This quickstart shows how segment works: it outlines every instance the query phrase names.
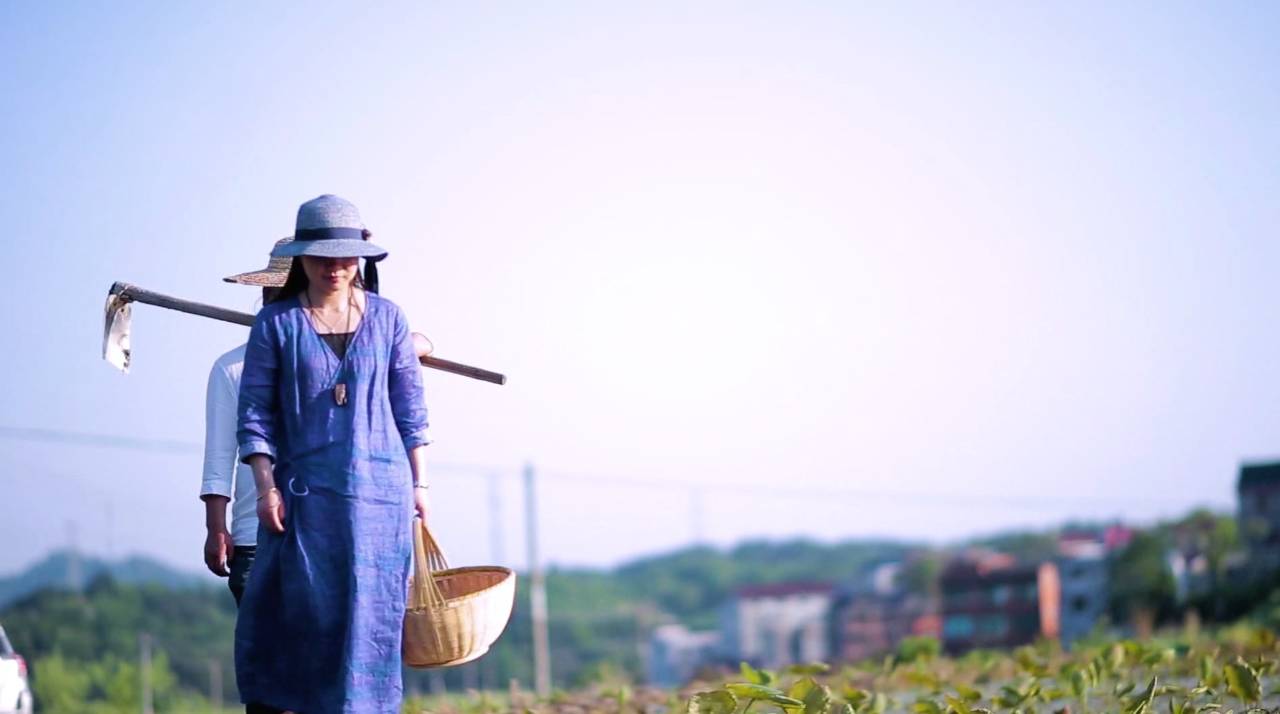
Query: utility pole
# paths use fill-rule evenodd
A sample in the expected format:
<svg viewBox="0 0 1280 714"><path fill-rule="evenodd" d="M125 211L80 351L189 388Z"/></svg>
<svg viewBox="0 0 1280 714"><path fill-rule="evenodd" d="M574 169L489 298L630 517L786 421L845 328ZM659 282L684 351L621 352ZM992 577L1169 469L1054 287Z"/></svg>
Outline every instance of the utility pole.
<svg viewBox="0 0 1280 714"><path fill-rule="evenodd" d="M498 473L492 472L488 475L489 497L490 541L490 562L495 565L505 565L505 535L501 493L502 479ZM494 669L496 662L493 657L482 658L477 664L478 674L478 688L483 690L487 687L497 685Z"/></svg>
<svg viewBox="0 0 1280 714"><path fill-rule="evenodd" d="M76 523L68 520L66 524L68 535L69 545L67 565L67 586L73 592L78 593L82 591L83 583L82 565L78 543L78 533Z"/></svg>
<svg viewBox="0 0 1280 714"><path fill-rule="evenodd" d="M464 689L472 691L480 691L480 662L474 662L460 668L462 671Z"/></svg>
<svg viewBox="0 0 1280 714"><path fill-rule="evenodd" d="M106 549L108 560L116 558L114 526L115 522L114 515L114 505L112 500L108 499L105 504L106 514Z"/></svg>
<svg viewBox="0 0 1280 714"><path fill-rule="evenodd" d="M647 674L651 674L648 639L651 622L655 619L650 614L647 607L643 603L637 605L632 611L635 623L635 640L636 652L643 669Z"/></svg>
<svg viewBox="0 0 1280 714"><path fill-rule="evenodd" d="M539 696L549 696L551 689L551 678L547 604L544 574L539 560L535 473L533 465L527 462L524 470L528 558L531 583L531 611L534 647L535 690Z"/></svg>
<svg viewBox="0 0 1280 714"><path fill-rule="evenodd" d="M705 492L703 488L698 486L692 486L689 491L690 501L691 536L695 545L705 545L706 539L705 522L706 518L705 505Z"/></svg>
<svg viewBox="0 0 1280 714"><path fill-rule="evenodd" d="M500 476L496 473L489 473L489 480L490 546L492 564L501 565L505 563L505 536L503 526Z"/></svg>
<svg viewBox="0 0 1280 714"><path fill-rule="evenodd" d="M153 697L151 675L151 648L152 642L149 633L144 633L139 636L140 652L141 700L141 714L154 714Z"/></svg>
<svg viewBox="0 0 1280 714"><path fill-rule="evenodd" d="M222 664L220 660L215 658L209 661L210 675L210 700L215 711L221 711L223 706L223 695Z"/></svg>

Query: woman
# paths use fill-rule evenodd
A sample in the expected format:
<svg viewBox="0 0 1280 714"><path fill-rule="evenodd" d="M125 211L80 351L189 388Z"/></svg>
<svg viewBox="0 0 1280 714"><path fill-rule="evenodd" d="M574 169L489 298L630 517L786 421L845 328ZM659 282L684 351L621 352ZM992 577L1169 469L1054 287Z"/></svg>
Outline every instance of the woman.
<svg viewBox="0 0 1280 714"><path fill-rule="evenodd" d="M250 712L399 714L401 702L401 636L411 552L411 515L427 516L425 457L427 418L419 367L407 322L399 307L362 287L357 259L366 258L366 272L387 253L368 241L356 207L341 198L325 195L300 206L294 240L272 254L295 257L290 274L276 301L260 310L250 335L241 382L238 435L241 458L252 467L258 493L259 537L253 577L249 579L236 628L236 668L241 697Z"/></svg>

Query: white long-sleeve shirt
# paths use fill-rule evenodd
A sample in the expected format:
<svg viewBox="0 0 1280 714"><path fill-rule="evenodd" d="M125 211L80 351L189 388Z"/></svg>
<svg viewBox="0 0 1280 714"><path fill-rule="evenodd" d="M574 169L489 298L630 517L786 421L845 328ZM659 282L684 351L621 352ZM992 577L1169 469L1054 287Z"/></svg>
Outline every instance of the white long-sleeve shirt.
<svg viewBox="0 0 1280 714"><path fill-rule="evenodd" d="M237 432L239 387L245 354L245 345L241 345L218 358L211 369L208 381L206 399L206 430L201 495L219 495L232 499L230 531L233 543L238 546L255 546L258 524L256 510L256 489L251 467L240 463L238 456Z"/></svg>

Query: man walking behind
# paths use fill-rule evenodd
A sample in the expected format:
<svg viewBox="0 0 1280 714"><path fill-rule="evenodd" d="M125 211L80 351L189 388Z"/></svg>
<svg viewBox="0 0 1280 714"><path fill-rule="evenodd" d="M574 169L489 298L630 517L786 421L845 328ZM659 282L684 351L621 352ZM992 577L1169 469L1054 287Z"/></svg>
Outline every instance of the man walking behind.
<svg viewBox="0 0 1280 714"><path fill-rule="evenodd" d="M258 524L254 479L250 468L239 461L237 439L237 411L240 381L246 346L242 344L217 358L208 377L206 400L206 429L202 483L200 497L204 501L207 533L204 549L204 561L209 570L216 575L229 578L228 587L239 605L255 553ZM263 304L270 302L287 277L291 262L290 258L271 258L267 268L223 278L226 282L261 287ZM226 511L229 504L232 508L231 526L227 527ZM293 238L285 238L276 245L290 242Z"/></svg>

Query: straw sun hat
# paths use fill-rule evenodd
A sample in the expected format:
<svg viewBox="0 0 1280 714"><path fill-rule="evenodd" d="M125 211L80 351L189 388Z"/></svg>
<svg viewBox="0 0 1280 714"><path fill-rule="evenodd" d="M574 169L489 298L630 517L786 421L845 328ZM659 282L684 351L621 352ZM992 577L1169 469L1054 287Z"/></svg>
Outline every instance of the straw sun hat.
<svg viewBox="0 0 1280 714"><path fill-rule="evenodd" d="M225 282L266 288L279 288L285 284L292 262L290 257L282 256L278 257L271 257L266 268L259 270L242 273L222 278ZM293 237L286 237L276 242L274 250L293 241Z"/></svg>

